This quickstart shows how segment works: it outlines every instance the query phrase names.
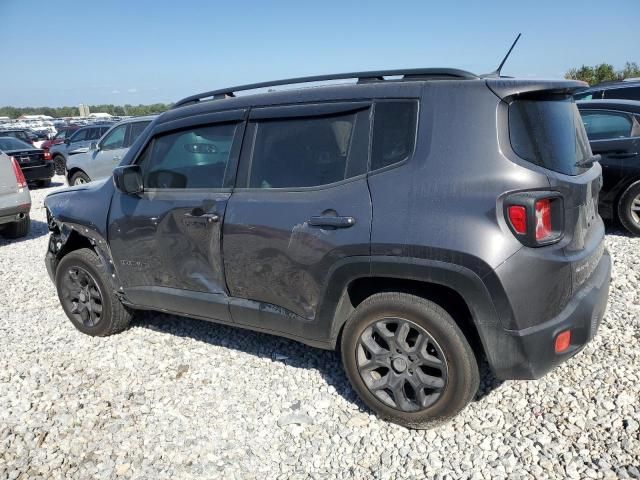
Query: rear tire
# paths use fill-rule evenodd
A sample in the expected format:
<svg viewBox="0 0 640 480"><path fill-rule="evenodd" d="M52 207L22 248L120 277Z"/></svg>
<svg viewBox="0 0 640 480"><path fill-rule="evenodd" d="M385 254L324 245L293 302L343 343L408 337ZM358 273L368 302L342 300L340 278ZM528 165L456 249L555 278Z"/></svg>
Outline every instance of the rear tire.
<svg viewBox="0 0 640 480"><path fill-rule="evenodd" d="M54 170L57 175L65 175L66 163L64 156L60 155L56 155L53 159L54 165Z"/></svg>
<svg viewBox="0 0 640 480"><path fill-rule="evenodd" d="M71 176L69 183L72 186L78 185L85 184L91 181L89 177L84 172L78 171Z"/></svg>
<svg viewBox="0 0 640 480"><path fill-rule="evenodd" d="M79 331L92 336L106 336L121 332L127 328L133 315L120 301L113 290L107 271L98 256L91 250L86 248L73 251L62 258L59 263L56 270L55 281L59 299L64 311L73 324Z"/></svg>
<svg viewBox="0 0 640 480"><path fill-rule="evenodd" d="M20 238L27 236L29 232L30 228L30 216L26 215L23 219L8 224L4 227L2 231L2 235L6 237L11 239Z"/></svg>
<svg viewBox="0 0 640 480"><path fill-rule="evenodd" d="M621 196L617 208L618 217L622 225L633 235L640 236L640 181L637 181L627 188L627 189Z"/></svg>
<svg viewBox="0 0 640 480"><path fill-rule="evenodd" d="M343 332L341 344L343 366L353 387L365 403L382 418L409 428L422 429L434 427L450 419L462 410L473 398L479 387L479 372L475 355L463 333L449 314L437 304L419 297L403 293L390 292L373 295L359 305L348 320Z"/></svg>

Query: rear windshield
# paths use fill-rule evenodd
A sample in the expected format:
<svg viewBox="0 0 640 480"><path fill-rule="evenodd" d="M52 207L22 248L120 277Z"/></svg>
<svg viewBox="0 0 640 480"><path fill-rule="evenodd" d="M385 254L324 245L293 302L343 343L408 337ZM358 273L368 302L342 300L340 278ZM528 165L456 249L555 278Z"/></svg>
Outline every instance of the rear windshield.
<svg viewBox="0 0 640 480"><path fill-rule="evenodd" d="M511 146L518 156L530 162L553 171L569 175L577 175L589 169L588 163L592 155L586 134L577 107L572 99L520 99L512 102L509 107L509 126Z"/></svg>
<svg viewBox="0 0 640 480"><path fill-rule="evenodd" d="M34 147L18 139L11 137L0 137L0 150L9 151L13 150L26 149L31 149Z"/></svg>

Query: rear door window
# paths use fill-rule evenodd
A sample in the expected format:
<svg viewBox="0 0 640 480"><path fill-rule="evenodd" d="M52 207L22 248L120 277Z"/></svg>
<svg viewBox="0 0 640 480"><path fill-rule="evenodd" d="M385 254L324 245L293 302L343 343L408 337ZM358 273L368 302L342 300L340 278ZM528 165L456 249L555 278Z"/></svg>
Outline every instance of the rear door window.
<svg viewBox="0 0 640 480"><path fill-rule="evenodd" d="M406 160L412 153L415 145L418 105L417 101L385 101L376 103L375 108L371 162L371 170L375 170Z"/></svg>
<svg viewBox="0 0 640 480"><path fill-rule="evenodd" d="M520 158L550 170L569 175L576 175L588 170L587 162L591 159L592 155L587 136L579 113L573 99L533 99L518 99L511 102L509 106L509 132L511 144L514 151Z"/></svg>
<svg viewBox="0 0 640 480"><path fill-rule="evenodd" d="M249 181L249 188L295 188L320 186L334 183L365 173L367 152L368 142L369 109L358 112L341 113L322 116L266 120L260 121L257 125Z"/></svg>
<svg viewBox="0 0 640 480"><path fill-rule="evenodd" d="M625 138L630 136L633 124L631 117L627 114L616 112L586 111L581 112L584 125L587 135L590 140L601 140L608 139Z"/></svg>

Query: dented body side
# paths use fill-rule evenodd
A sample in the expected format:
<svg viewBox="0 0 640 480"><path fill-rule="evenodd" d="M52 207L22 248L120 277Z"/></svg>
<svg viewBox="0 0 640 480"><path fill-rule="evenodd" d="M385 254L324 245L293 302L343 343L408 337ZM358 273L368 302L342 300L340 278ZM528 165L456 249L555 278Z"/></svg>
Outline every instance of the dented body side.
<svg viewBox="0 0 640 480"><path fill-rule="evenodd" d="M603 314L609 283L610 259L602 245L603 234L599 217L585 230L568 231L562 242L538 249L524 248L507 227L501 202L505 194L534 190L564 190L572 204L568 219L583 218L589 189L595 188L599 166L573 181L519 159L510 148L504 114L505 96L546 87L570 91L577 86L570 82L465 81L374 83L240 97L182 107L163 114L131 148L121 164L131 163L154 133L210 119L215 112L306 102L368 101L385 98L410 98L421 99L416 148L406 161L327 186L286 191L250 189L241 181L250 157L235 151L232 183L225 191L202 193L145 193L135 198L114 191L113 183L108 181L51 194L46 201L52 233L47 256L50 274L63 254L79 242L87 244L97 252L113 278L113 287L129 306L165 311L274 333L324 348L335 348L341 328L354 308L348 288L361 278L408 280L450 289L463 300L491 365L499 378L536 378L580 349L592 337ZM575 328L578 343L562 355L550 351L552 338L562 328ZM351 216L356 223L345 229L317 228L309 219L320 215ZM192 207L220 215L219 224L205 230L184 218ZM533 298L526 295L534 287L539 288Z"/></svg>

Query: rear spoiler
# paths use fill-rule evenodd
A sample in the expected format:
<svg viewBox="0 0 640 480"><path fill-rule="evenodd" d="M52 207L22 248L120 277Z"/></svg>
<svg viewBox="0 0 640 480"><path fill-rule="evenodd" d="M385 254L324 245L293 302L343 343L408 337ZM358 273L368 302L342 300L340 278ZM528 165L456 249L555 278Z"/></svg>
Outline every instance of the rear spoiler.
<svg viewBox="0 0 640 480"><path fill-rule="evenodd" d="M486 82L489 89L502 100L518 95L529 94L551 94L570 95L589 86L586 82L574 80L529 80L502 78L495 79L487 78Z"/></svg>

